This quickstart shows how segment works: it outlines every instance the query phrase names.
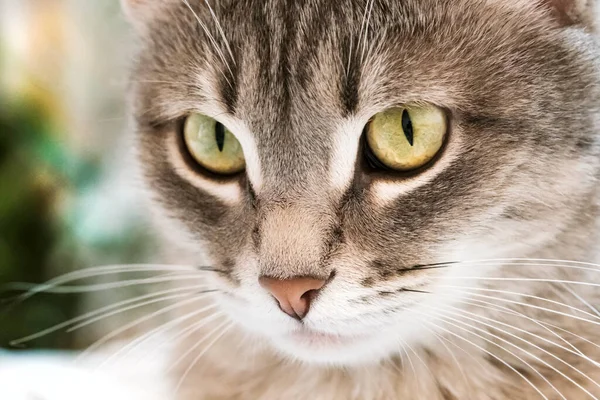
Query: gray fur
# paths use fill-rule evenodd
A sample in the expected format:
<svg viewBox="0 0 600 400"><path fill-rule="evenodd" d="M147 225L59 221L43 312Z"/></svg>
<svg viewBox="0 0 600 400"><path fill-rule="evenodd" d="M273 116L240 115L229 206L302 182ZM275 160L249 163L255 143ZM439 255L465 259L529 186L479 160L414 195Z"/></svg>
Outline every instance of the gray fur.
<svg viewBox="0 0 600 400"><path fill-rule="evenodd" d="M265 275L278 277L311 276L327 279L334 270L341 290L350 290L354 303L336 297L335 284L318 300L341 310L338 315L323 308L322 319L309 322L313 328L332 318L326 329L334 333L347 328L342 313L352 304L372 315L364 325L373 330L400 314L396 302L411 294L410 301L419 302L418 293L406 293L406 287L422 290L435 298L440 275L447 271L418 267L428 264L482 258L539 258L598 262L598 179L600 175L600 63L592 16L593 2L473 0L363 0L345 1L243 0L210 2L221 26L221 32L204 1L190 1L194 14L181 0L158 3L130 2L131 15L144 15L140 27L141 48L131 84L143 168L160 208L182 228L222 273L219 284L241 297L249 309L264 310L264 298L251 297L245 288L250 278ZM373 185L384 181L401 186L416 176L374 171L364 164L362 150L358 151L353 181L343 190L333 189L328 181L335 149L334 133L346 120L412 102L431 102L447 110L452 132L445 152L456 151L458 155L432 179L383 206L372 194ZM178 134L178 124L185 115L206 103L215 104L230 118L243 122L252 133L257 147L263 181L258 191L245 174L231 178L203 177L218 183L240 185L242 200L230 205L179 174L168 159L166 142ZM467 398L466 393L482 393L472 398L534 398L538 395L513 371L483 353L478 355L489 370L487 376L470 360L464 364L473 371L473 392L454 382L455 367L443 351L416 340L413 344L438 378L418 384L403 375L393 380L388 392L364 390L362 398L417 398ZM600 276L579 271L496 265L492 271L478 271L476 262L462 276L485 274L492 277L538 277L599 283ZM525 293L584 307L553 284L537 282L482 282L480 287ZM276 398L263 381L286 381L282 374L259 377L246 371L238 374L254 382L252 397L241 394L218 395L189 386L193 398ZM527 354L522 357L537 366L548 379L576 398L584 393ZM567 319L555 321L560 327L577 332L592 342L600 339L588 325ZM558 350L556 354L597 377L597 368ZM590 287L571 286L592 304L600 304L600 298ZM508 304L509 308L543 320L554 321L555 316ZM508 316L456 303L468 311L496 319ZM534 372L526 372L549 397L557 395ZM534 331L540 327L515 317L507 323ZM509 365L520 371L527 369L520 360L500 352ZM311 390L328 394L327 382L318 381ZM590 357L598 359L599 350L579 342ZM600 389L584 379L580 383L600 397ZM338 370L341 387L353 380ZM190 161L185 160L191 172L199 174ZM247 262L239 262L240 255L251 255ZM210 33L211 40L196 15Z"/></svg>

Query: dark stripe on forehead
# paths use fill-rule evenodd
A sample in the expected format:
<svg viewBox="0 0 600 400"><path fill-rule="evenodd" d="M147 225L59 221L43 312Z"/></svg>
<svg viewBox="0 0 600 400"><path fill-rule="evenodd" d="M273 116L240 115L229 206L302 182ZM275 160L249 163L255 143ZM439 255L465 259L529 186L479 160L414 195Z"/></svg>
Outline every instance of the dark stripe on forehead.
<svg viewBox="0 0 600 400"><path fill-rule="evenodd" d="M297 46L298 50L293 63L296 69L296 78L300 87L305 87L312 77L311 70L312 66L319 63L318 56L319 44L328 37L335 26L343 21L343 17L340 12L340 7L333 3L323 2L316 4L305 4L303 9L298 11L302 13L304 28L298 40Z"/></svg>
<svg viewBox="0 0 600 400"><path fill-rule="evenodd" d="M258 61L258 75L257 84L265 89L268 88L271 54L271 48L269 44L269 41L272 35L272 31L267 19L267 15L262 6L257 5L248 9L249 17L249 24L254 30L254 38L250 37L247 39L254 39L254 50L257 53L248 57L250 59L256 58ZM264 96L268 95L268 93L258 93Z"/></svg>
<svg viewBox="0 0 600 400"><path fill-rule="evenodd" d="M231 114L235 114L239 93L239 77L240 71L239 66L243 64L243 53L239 51L240 47L238 42L239 38L235 31L231 29L229 22L236 11L232 3L226 2L214 2L213 6L217 16L214 20L209 16L206 25L212 31L211 33L224 57L225 63L220 58L216 58L223 63L220 67L221 72L218 77L219 87L219 92L227 110ZM223 33L215 26L218 20Z"/></svg>
<svg viewBox="0 0 600 400"><path fill-rule="evenodd" d="M340 97L343 108L344 116L347 116L356 112L359 102L359 90L362 64L361 59L358 53L359 49L356 44L359 38L348 36L346 42L341 47L341 57L344 62L344 70L340 76L341 81L340 86L341 90Z"/></svg>
<svg viewBox="0 0 600 400"><path fill-rule="evenodd" d="M220 93L228 113L235 114L239 93L239 88L238 84L239 76L239 70L237 66L242 60L236 57L236 65L232 62L229 67L231 71L225 67L225 69L221 75L219 81Z"/></svg>
<svg viewBox="0 0 600 400"><path fill-rule="evenodd" d="M294 42L296 39L296 32L298 16L296 0L287 0L279 3L281 8L278 10L283 20L283 26L278 27L281 31L280 54L276 80L278 82L280 101L285 115L289 115L290 103L290 84L291 78L290 69L291 53L290 48L294 46Z"/></svg>

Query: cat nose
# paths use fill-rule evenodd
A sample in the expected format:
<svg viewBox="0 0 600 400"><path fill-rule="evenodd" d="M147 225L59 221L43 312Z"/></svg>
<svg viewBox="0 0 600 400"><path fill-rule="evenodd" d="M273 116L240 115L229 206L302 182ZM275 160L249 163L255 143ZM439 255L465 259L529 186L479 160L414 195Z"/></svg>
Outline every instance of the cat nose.
<svg viewBox="0 0 600 400"><path fill-rule="evenodd" d="M296 319L301 320L307 315L312 301L327 282L328 281L314 278L299 277L285 280L267 277L261 277L259 280L260 285L271 293L272 296L277 300L282 311Z"/></svg>

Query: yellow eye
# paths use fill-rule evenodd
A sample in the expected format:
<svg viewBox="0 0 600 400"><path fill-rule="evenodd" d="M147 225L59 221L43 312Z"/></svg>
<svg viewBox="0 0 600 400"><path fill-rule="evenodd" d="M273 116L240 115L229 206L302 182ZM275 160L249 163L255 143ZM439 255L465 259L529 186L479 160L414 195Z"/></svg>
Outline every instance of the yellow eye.
<svg viewBox="0 0 600 400"><path fill-rule="evenodd" d="M210 171L217 174L228 175L232 175L243 171L245 167L245 160L242 148L239 142L233 134L222 124L211 118L201 114L194 113L187 117L184 126L184 141L189 152L192 156L201 166Z"/></svg>
<svg viewBox="0 0 600 400"><path fill-rule="evenodd" d="M392 108L374 116L367 128L366 137L369 148L378 161L386 167L398 171L410 171L423 166L433 159L443 146L447 131L447 123L446 116L442 109L432 105L412 105L408 106Z"/></svg>

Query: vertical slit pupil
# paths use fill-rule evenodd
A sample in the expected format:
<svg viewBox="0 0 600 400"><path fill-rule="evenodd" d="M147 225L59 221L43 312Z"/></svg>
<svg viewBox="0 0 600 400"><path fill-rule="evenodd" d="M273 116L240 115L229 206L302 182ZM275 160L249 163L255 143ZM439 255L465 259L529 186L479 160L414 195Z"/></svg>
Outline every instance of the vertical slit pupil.
<svg viewBox="0 0 600 400"><path fill-rule="evenodd" d="M220 152L222 152L224 148L225 138L225 129L224 125L218 122L217 122L215 126L215 138Z"/></svg>
<svg viewBox="0 0 600 400"><path fill-rule="evenodd" d="M410 117L409 113L406 109L403 111L402 118L402 128L405 135L410 145L413 146L414 144L414 135L412 121Z"/></svg>

